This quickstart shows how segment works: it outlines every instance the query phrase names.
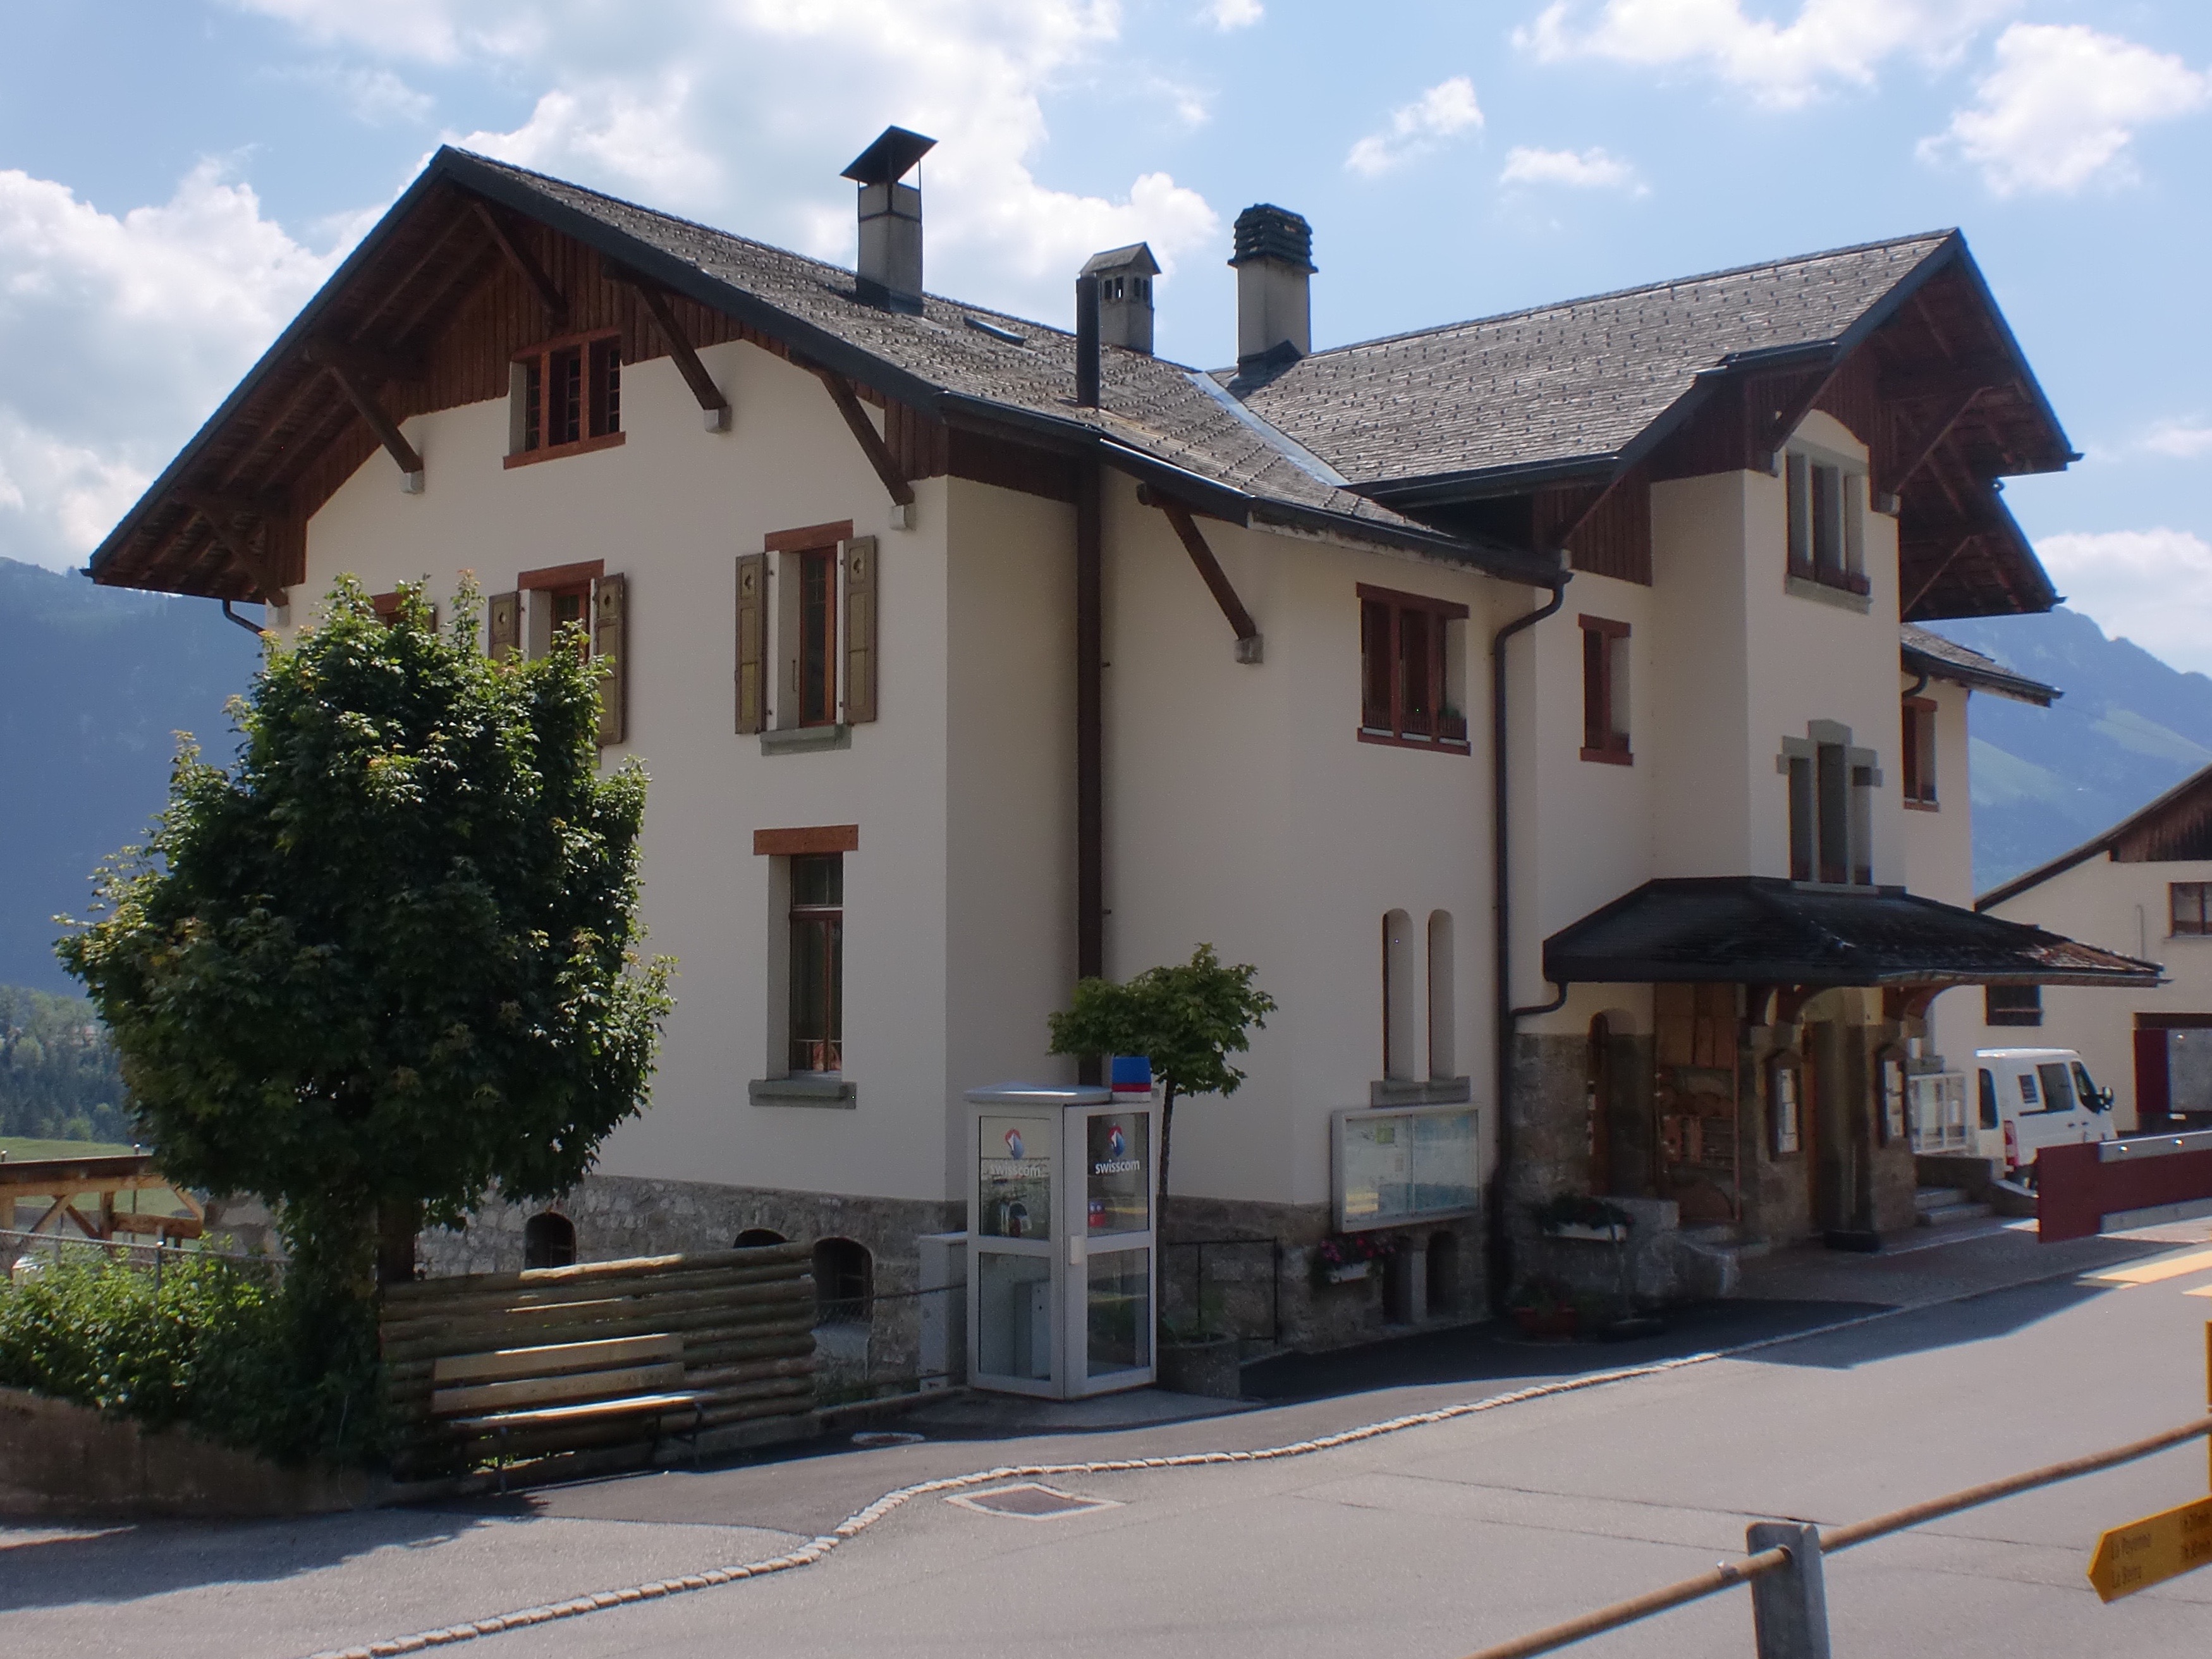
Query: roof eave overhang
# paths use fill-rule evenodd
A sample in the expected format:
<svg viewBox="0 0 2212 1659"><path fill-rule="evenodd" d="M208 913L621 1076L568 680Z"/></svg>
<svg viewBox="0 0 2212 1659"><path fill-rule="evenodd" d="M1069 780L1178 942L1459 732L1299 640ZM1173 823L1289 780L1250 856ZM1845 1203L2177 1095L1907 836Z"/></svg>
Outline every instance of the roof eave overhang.
<svg viewBox="0 0 2212 1659"><path fill-rule="evenodd" d="M1972 690L1983 690L2015 701L2046 708L2065 694L2057 688L1997 670L1982 671L1966 666L1909 645L1900 646L1901 665L1908 672Z"/></svg>
<svg viewBox="0 0 2212 1659"><path fill-rule="evenodd" d="M1917 969L1856 971L1784 962L1749 960L1722 965L1691 965L1632 957L1595 959L1554 958L1547 953L1544 961L1544 976L1552 984L1734 983L1801 986L1834 988L1904 986L2043 985L2148 988L2167 982L2158 972L1942 972Z"/></svg>

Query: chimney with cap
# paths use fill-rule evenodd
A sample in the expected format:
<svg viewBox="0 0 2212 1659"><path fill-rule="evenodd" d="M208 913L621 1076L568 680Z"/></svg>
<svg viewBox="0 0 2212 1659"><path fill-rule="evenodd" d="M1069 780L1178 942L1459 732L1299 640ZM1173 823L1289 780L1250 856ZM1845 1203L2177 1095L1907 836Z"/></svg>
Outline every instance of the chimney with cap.
<svg viewBox="0 0 2212 1659"><path fill-rule="evenodd" d="M1140 243L1097 253L1082 268L1081 276L1098 279L1099 327L1101 342L1146 355L1152 353L1154 313L1152 282L1161 270L1147 244Z"/></svg>
<svg viewBox="0 0 2212 1659"><path fill-rule="evenodd" d="M1316 270L1311 261L1312 228L1302 216L1264 203L1246 209L1234 222L1232 265L1238 272L1238 365L1243 372L1287 365L1310 351L1310 278Z"/></svg>
<svg viewBox="0 0 2212 1659"><path fill-rule="evenodd" d="M899 182L935 144L935 140L893 125L889 127L842 173L859 185L859 246L855 288L861 301L886 309L917 313L923 310L923 251L921 195L918 187Z"/></svg>

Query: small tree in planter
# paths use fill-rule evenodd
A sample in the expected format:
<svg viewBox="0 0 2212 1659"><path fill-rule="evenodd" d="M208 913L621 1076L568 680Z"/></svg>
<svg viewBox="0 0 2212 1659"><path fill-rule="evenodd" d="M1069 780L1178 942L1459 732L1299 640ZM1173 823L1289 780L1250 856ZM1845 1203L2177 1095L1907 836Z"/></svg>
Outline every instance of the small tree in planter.
<svg viewBox="0 0 2212 1659"><path fill-rule="evenodd" d="M1252 985L1257 969L1250 964L1222 965L1210 943L1200 945L1188 963L1152 967L1119 984L1100 978L1085 978L1076 985L1069 1010L1050 1015L1051 1053L1082 1056L1140 1055L1148 1057L1154 1074L1164 1085L1160 1156L1155 1197L1157 1223L1164 1233L1166 1221L1173 1109L1178 1095L1234 1094L1245 1076L1228 1057L1249 1049L1250 1031L1264 1028L1266 1016L1277 1009L1274 1000Z"/></svg>
<svg viewBox="0 0 2212 1659"><path fill-rule="evenodd" d="M347 577L315 625L288 647L271 640L249 694L234 704L246 749L229 771L180 752L154 838L102 870L100 915L58 947L112 1032L138 1120L172 1180L274 1201L294 1258L287 1283L323 1310L302 1324L374 1351L373 1281L412 1274L415 1234L425 1222L457 1222L490 1186L521 1200L556 1197L587 1172L606 1133L640 1109L668 1000L665 963L637 961L637 848L647 781L635 761L605 776L599 772L597 673L574 629L545 657L495 663L477 649L477 595L464 589L453 632L441 635L420 586L406 586L389 626Z"/></svg>

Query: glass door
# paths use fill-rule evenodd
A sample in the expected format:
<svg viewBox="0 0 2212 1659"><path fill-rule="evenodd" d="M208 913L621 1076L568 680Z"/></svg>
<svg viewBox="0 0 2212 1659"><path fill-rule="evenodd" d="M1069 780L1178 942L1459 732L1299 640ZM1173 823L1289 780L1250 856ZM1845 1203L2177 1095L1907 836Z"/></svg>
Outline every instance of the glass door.
<svg viewBox="0 0 2212 1659"><path fill-rule="evenodd" d="M977 1115L977 1182L970 1269L971 1376L994 1388L1042 1395L1058 1394L1058 1345L1054 1311L1054 1212L1057 1116L985 1112Z"/></svg>
<svg viewBox="0 0 2212 1659"><path fill-rule="evenodd" d="M1081 1204L1082 1270L1070 1273L1071 1394L1086 1394L1148 1384L1154 1376L1153 1343L1157 1280L1152 1189L1156 1116L1148 1103L1133 1110L1124 1105L1085 1108L1067 1114L1071 1154L1067 1186Z"/></svg>

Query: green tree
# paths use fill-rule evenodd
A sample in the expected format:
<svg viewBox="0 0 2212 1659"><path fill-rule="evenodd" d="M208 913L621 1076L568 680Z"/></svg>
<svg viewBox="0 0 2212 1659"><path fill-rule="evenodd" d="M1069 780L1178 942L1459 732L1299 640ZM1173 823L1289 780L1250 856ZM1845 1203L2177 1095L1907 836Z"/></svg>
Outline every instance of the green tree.
<svg viewBox="0 0 2212 1659"><path fill-rule="evenodd" d="M1081 1056L1146 1055L1163 1088L1161 1149L1156 1195L1159 1224L1165 1226L1173 1109L1178 1096L1235 1093L1245 1076L1228 1057L1249 1049L1250 1031L1261 1028L1278 1005L1252 983L1257 971L1252 964L1224 965L1211 944L1200 944L1188 963L1152 967L1119 984L1096 976L1078 981L1068 1010L1050 1015L1051 1053Z"/></svg>
<svg viewBox="0 0 2212 1659"><path fill-rule="evenodd" d="M278 1205L294 1273L365 1310L373 1264L388 1278L410 1272L419 1226L458 1222L490 1187L520 1200L553 1198L587 1172L605 1135L640 1109L668 1002L666 963L639 962L637 847L647 780L635 760L607 776L598 771L596 674L575 632L543 658L494 662L477 649L478 596L465 588L452 632L441 635L419 586L406 586L389 627L349 577L290 647L270 637L249 694L232 705L246 742L232 770L204 763L185 744L151 842L102 867L95 917L57 947L112 1033L138 1121L166 1176L191 1187L258 1194Z"/></svg>

